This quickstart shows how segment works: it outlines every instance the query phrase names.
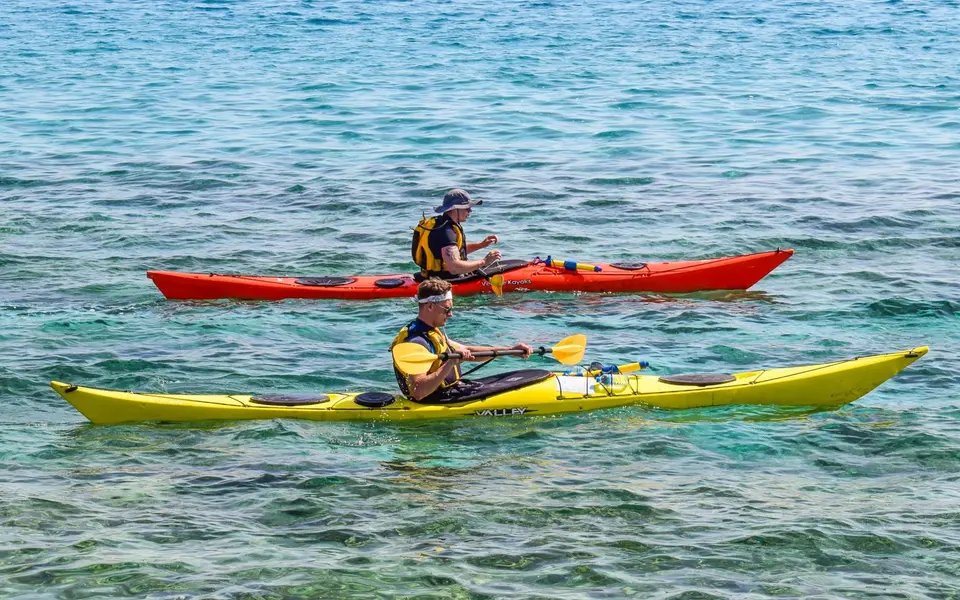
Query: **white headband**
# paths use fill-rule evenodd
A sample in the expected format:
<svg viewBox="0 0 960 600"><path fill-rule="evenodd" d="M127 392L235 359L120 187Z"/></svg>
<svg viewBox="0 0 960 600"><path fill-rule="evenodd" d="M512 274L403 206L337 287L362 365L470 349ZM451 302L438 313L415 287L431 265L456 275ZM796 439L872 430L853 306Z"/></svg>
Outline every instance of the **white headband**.
<svg viewBox="0 0 960 600"><path fill-rule="evenodd" d="M448 291L442 295L435 295L420 299L416 299L418 304L437 303L453 299L452 291Z"/></svg>

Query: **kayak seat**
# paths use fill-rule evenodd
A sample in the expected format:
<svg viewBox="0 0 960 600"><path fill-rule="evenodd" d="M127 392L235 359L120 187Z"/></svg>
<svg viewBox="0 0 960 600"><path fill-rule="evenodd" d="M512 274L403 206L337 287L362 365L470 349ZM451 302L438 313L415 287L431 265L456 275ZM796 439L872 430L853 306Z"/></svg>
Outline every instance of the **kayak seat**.
<svg viewBox="0 0 960 600"><path fill-rule="evenodd" d="M391 394L383 392L366 392L358 395L354 398L354 402L361 406L369 408L381 408L393 404L397 399Z"/></svg>
<svg viewBox="0 0 960 600"><path fill-rule="evenodd" d="M451 284L466 283L487 278L494 275L501 274L527 266L530 261L515 259L510 260L503 260L496 264L490 267L486 267L472 272L447 279ZM423 281L423 277L421 273L416 273L413 277L418 282Z"/></svg>
<svg viewBox="0 0 960 600"><path fill-rule="evenodd" d="M390 289L402 287L412 280L409 278L382 278L374 281L374 285L379 288Z"/></svg>
<svg viewBox="0 0 960 600"><path fill-rule="evenodd" d="M540 369L524 369L472 380L461 380L457 385L433 393L419 402L423 404L440 404L457 403L477 400L497 394L525 387L552 377L554 373Z"/></svg>
<svg viewBox="0 0 960 600"><path fill-rule="evenodd" d="M250 401L257 404L273 406L298 406L324 403L329 401L328 395L314 394L279 394L262 394L251 396Z"/></svg>
<svg viewBox="0 0 960 600"><path fill-rule="evenodd" d="M322 276L320 277L303 277L295 279L295 283L300 285L316 287L335 287L354 283L357 279L348 277L332 277Z"/></svg>
<svg viewBox="0 0 960 600"><path fill-rule="evenodd" d="M659 381L670 384L679 385L688 385L701 387L726 383L736 381L736 377L726 374L706 373L708 374L686 374L660 377Z"/></svg>
<svg viewBox="0 0 960 600"><path fill-rule="evenodd" d="M647 268L647 263L641 262L620 262L618 263L611 263L610 266L618 269L625 270L641 270Z"/></svg>

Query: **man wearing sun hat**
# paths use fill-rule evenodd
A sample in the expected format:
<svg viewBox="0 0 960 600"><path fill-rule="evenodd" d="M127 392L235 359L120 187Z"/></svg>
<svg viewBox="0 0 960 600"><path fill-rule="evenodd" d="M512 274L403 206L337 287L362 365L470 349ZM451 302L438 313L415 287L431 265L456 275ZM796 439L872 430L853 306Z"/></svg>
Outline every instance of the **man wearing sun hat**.
<svg viewBox="0 0 960 600"><path fill-rule="evenodd" d="M481 260L468 260L469 253L482 249L498 242L497 235L489 235L482 242L467 243L461 224L466 221L474 207L482 204L482 200L473 201L467 191L460 189L452 189L445 194L442 204L435 209L438 217L424 217L414 230L411 252L414 260L421 268L420 277L424 279L431 277L449 279L490 265L501 259L501 253L495 250L490 252Z"/></svg>

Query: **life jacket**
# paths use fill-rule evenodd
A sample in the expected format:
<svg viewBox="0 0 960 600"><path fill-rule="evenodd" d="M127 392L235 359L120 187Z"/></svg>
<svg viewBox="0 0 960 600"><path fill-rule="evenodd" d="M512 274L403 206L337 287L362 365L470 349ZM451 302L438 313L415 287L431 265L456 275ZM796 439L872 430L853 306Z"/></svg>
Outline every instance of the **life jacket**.
<svg viewBox="0 0 960 600"><path fill-rule="evenodd" d="M421 275L425 278L436 275L450 275L446 270L443 257L435 255L431 249L429 243L430 233L435 230L438 217L428 217L424 216L414 229L412 238L411 251L413 260L421 269ZM460 251L461 259L466 260L467 256L465 235L461 226L457 223L449 221L457 236L457 246Z"/></svg>
<svg viewBox="0 0 960 600"><path fill-rule="evenodd" d="M431 346L430 351L437 355L450 350L450 346L444 333L436 328L431 328L425 331L421 330L416 327L418 320L414 321L403 327L394 339L390 346L391 351L398 344L403 343L414 337L424 337ZM406 374L402 373L394 362L394 371L401 391L405 396L410 397ZM462 375L458 364L454 370L455 377L453 381L442 381L437 391L448 388L456 384ZM433 372L441 367L442 361L438 359L431 364L427 372Z"/></svg>

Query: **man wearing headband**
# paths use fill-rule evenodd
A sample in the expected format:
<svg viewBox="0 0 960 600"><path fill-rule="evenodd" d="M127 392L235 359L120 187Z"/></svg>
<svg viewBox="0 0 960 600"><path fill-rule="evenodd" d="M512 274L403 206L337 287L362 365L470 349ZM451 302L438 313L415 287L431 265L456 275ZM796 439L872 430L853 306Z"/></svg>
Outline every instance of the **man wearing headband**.
<svg viewBox="0 0 960 600"><path fill-rule="evenodd" d="M466 221L473 208L482 204L483 200L473 201L467 192L461 189L454 189L446 192L442 204L434 209L439 217L424 217L414 230L411 250L414 262L421 268L420 278L438 277L445 279L472 272L482 267L488 266L500 260L502 254L498 251L491 251L481 260L468 260L468 254L498 242L497 235L489 235L483 241L476 243L467 243L461 224Z"/></svg>
<svg viewBox="0 0 960 600"><path fill-rule="evenodd" d="M452 351L464 354L462 359L437 360L425 374L406 376L393 364L399 386L403 394L417 401L428 400L431 395L456 385L460 379L460 361L465 360L473 360L472 353L477 351L514 349L525 351L524 358L528 357L532 351L531 347L523 343L507 348L502 348L475 346L466 346L448 339L441 329L453 313L452 285L448 282L437 278L430 278L419 284L416 298L418 305L418 317L399 332L390 347L405 342L417 343L435 354Z"/></svg>

